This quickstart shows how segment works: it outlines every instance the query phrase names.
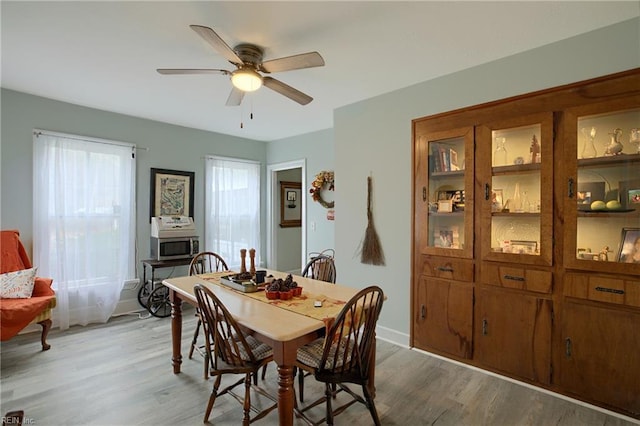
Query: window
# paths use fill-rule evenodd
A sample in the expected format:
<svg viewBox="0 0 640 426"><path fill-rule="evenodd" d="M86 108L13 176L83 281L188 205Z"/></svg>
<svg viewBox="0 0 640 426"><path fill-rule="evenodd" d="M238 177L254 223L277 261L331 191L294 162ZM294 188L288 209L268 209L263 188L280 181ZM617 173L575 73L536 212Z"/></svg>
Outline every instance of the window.
<svg viewBox="0 0 640 426"><path fill-rule="evenodd" d="M205 246L206 250L216 252L223 257L230 268L238 268L241 263L240 250L254 248L256 252L256 267L260 264L258 259L260 251L260 164L252 161L213 157L207 157L205 165ZM249 259L246 266L249 267Z"/></svg>
<svg viewBox="0 0 640 426"><path fill-rule="evenodd" d="M135 145L42 131L34 131L34 239L33 256L39 275L53 277L57 298L57 307L54 311L54 319L63 330L74 324L84 325L94 322L106 322L116 308L125 280L135 277Z"/></svg>

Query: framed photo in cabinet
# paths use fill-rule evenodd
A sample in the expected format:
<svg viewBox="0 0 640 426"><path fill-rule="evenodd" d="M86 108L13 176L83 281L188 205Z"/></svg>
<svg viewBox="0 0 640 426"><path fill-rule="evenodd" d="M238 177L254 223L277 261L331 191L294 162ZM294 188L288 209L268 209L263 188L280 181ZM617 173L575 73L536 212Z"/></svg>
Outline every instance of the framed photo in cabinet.
<svg viewBox="0 0 640 426"><path fill-rule="evenodd" d="M577 196L578 210L590 210L590 206L593 201L599 200L604 201L605 199L605 182L579 182L578 187Z"/></svg>
<svg viewBox="0 0 640 426"><path fill-rule="evenodd" d="M623 181L619 182L620 196L620 202L623 209L640 209L640 179L636 179L628 181Z"/></svg>
<svg viewBox="0 0 640 426"><path fill-rule="evenodd" d="M435 247L447 248L460 249L459 230L458 226L440 226L435 228L434 234L433 238Z"/></svg>
<svg viewBox="0 0 640 426"><path fill-rule="evenodd" d="M510 240L510 247L511 253L520 254L536 254L537 250L537 241L515 240Z"/></svg>
<svg viewBox="0 0 640 426"><path fill-rule="evenodd" d="M617 262L628 263L636 263L640 264L640 228L623 228L622 231L620 247L617 258Z"/></svg>

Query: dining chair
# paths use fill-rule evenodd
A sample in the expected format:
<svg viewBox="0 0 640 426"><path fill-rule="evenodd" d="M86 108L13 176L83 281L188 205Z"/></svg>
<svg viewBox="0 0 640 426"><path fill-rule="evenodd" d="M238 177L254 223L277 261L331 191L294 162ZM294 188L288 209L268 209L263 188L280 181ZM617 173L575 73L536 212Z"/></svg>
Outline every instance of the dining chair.
<svg viewBox="0 0 640 426"><path fill-rule="evenodd" d="M303 269L302 276L335 284L337 274L334 259L334 255L335 253L333 249L327 249L318 253L311 253L309 261ZM300 402L303 402L304 398L304 381L305 377L313 374L313 369L308 369L298 374L299 396Z"/></svg>
<svg viewBox="0 0 640 426"><path fill-rule="evenodd" d="M302 271L302 276L331 283L336 283L336 270L334 256L326 253L334 251L330 249L313 255Z"/></svg>
<svg viewBox="0 0 640 426"><path fill-rule="evenodd" d="M222 257L216 253L212 252L201 252L194 256L189 265L189 275L198 275L212 272L216 272L228 270L228 266ZM188 355L189 359L192 358L194 350L198 352L204 359L204 376L205 380L208 379L208 373L209 357L204 344L200 345L198 343L198 338L202 322L198 309L196 311L196 315L198 319L196 327L193 336Z"/></svg>
<svg viewBox="0 0 640 426"><path fill-rule="evenodd" d="M215 400L220 396L228 394L243 404L243 425L247 425L265 416L277 407L277 398L252 383L252 377L257 376L258 370L269 362L273 360L273 349L268 345L260 342L252 336L244 332L223 304L211 290L201 284L196 284L194 290L199 309L206 342L205 348L211 361L209 374L215 379L204 417L204 423L208 422ZM260 409L251 405L250 395L252 389L271 400L274 404ZM243 375L243 377L220 390L220 384L224 375ZM244 382L244 396L234 393L233 389ZM253 417L249 417L251 409L257 414Z"/></svg>
<svg viewBox="0 0 640 426"><path fill-rule="evenodd" d="M356 402L364 404L368 408L375 425L381 425L370 388L369 374L375 359L375 329L384 299L383 291L378 286L370 286L360 291L346 303L325 335L298 349L296 367L314 371L315 380L325 384L325 393L323 397L304 407L296 409L299 414L312 424L326 423L332 426L334 417ZM324 402L326 403L326 417L319 421L314 421L304 414L308 410ZM338 408L332 409L332 400L342 390L352 397ZM350 389L346 383L356 384L362 386L362 396Z"/></svg>

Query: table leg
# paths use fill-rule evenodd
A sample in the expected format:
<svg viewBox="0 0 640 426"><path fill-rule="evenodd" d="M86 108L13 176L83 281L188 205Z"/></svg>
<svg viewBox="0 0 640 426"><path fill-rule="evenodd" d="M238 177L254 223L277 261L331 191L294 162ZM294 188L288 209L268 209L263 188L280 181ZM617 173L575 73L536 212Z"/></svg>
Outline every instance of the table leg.
<svg viewBox="0 0 640 426"><path fill-rule="evenodd" d="M293 386L294 382L293 375L293 366L296 357L297 345L285 342L274 347L274 360L278 366L278 403L279 425L284 426L289 426L293 425L294 411L294 393Z"/></svg>
<svg viewBox="0 0 640 426"><path fill-rule="evenodd" d="M181 349L182 321L182 300L174 290L170 290L169 296L172 309L171 311L172 347L172 365L174 374L180 373L182 360Z"/></svg>

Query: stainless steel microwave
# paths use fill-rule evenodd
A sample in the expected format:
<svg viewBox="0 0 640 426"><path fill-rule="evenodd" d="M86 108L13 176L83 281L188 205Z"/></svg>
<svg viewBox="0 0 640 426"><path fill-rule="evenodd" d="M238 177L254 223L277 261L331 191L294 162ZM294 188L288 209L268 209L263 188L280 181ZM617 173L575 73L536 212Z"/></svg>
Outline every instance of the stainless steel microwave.
<svg viewBox="0 0 640 426"><path fill-rule="evenodd" d="M190 258L199 253L199 239L196 235L189 237L151 237L151 257L157 260L170 260Z"/></svg>

